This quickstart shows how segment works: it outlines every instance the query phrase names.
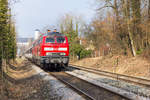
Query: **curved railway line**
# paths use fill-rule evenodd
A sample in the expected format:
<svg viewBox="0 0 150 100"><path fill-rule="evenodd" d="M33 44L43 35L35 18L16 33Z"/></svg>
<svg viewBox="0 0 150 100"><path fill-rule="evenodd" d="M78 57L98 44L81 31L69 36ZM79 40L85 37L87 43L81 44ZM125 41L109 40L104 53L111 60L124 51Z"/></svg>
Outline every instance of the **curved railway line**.
<svg viewBox="0 0 150 100"><path fill-rule="evenodd" d="M86 99L87 100L130 100L132 99L128 97L114 92L110 90L108 90L102 87L96 85L87 81L81 79L75 76L69 74L65 72L49 72L50 75L54 76L54 77L62 82L78 93L80 95Z"/></svg>
<svg viewBox="0 0 150 100"><path fill-rule="evenodd" d="M127 82L134 84L141 85L139 86L144 86L150 88L150 79L146 79L137 77L131 76L120 74L110 72L106 71L104 71L93 68L86 67L82 66L70 65L70 67L81 70L93 73L103 76L104 76L115 79Z"/></svg>

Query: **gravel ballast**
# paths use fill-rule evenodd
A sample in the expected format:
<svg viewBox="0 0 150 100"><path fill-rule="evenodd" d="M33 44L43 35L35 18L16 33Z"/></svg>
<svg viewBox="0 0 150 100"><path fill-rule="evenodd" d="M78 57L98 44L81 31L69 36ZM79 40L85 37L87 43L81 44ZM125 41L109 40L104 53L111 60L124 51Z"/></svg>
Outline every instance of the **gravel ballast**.
<svg viewBox="0 0 150 100"><path fill-rule="evenodd" d="M111 79L98 75L88 72L80 70L74 70L72 71L68 71L66 72L72 75L76 76L80 78L88 81L101 86L104 85L104 87L108 88L112 89L111 88L122 93L123 94L128 95L136 99L136 97L141 99L138 100L150 100L150 98L148 98L150 95L150 91L149 89L134 85L124 82L117 80ZM148 97L143 97L143 95L146 96Z"/></svg>
<svg viewBox="0 0 150 100"><path fill-rule="evenodd" d="M43 80L48 82L50 87L51 87L50 91L55 95L59 96L60 98L61 96L61 100L86 100L83 98L75 92L67 87L67 86L62 83L55 78L51 76L47 73L42 70L34 65L33 66L32 65L33 69L37 71L37 73L39 73Z"/></svg>

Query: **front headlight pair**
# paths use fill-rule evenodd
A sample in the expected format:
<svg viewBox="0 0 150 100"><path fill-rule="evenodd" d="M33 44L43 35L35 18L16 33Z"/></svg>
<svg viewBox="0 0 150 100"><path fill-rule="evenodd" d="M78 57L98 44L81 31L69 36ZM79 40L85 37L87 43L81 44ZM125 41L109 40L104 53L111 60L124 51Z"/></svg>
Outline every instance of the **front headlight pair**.
<svg viewBox="0 0 150 100"><path fill-rule="evenodd" d="M52 56L53 54L49 52L48 53L47 51L46 56ZM65 56L67 54L65 53L60 53L60 56Z"/></svg>
<svg viewBox="0 0 150 100"><path fill-rule="evenodd" d="M67 54L65 53L60 53L61 56L65 56Z"/></svg>
<svg viewBox="0 0 150 100"><path fill-rule="evenodd" d="M52 56L52 53L47 52L46 55L47 56Z"/></svg>

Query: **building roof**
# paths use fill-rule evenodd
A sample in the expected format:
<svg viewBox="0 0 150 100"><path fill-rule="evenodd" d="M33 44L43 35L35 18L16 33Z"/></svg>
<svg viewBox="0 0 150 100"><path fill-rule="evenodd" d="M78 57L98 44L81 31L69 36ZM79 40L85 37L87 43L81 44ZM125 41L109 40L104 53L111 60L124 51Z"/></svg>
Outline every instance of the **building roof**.
<svg viewBox="0 0 150 100"><path fill-rule="evenodd" d="M33 41L35 39L31 38L17 38L17 43L25 43L29 42L29 40Z"/></svg>

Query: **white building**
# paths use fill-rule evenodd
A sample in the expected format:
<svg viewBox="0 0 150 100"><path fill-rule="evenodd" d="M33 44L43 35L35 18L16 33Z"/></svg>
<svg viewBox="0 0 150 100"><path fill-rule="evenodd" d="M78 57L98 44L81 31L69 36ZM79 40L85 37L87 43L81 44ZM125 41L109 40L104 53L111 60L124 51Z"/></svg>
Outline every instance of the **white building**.
<svg viewBox="0 0 150 100"><path fill-rule="evenodd" d="M41 30L36 29L35 31L35 35L34 40L37 40L41 34L40 31Z"/></svg>
<svg viewBox="0 0 150 100"><path fill-rule="evenodd" d="M33 40L33 38L17 38L17 55L21 55L26 49L30 47L31 43Z"/></svg>

